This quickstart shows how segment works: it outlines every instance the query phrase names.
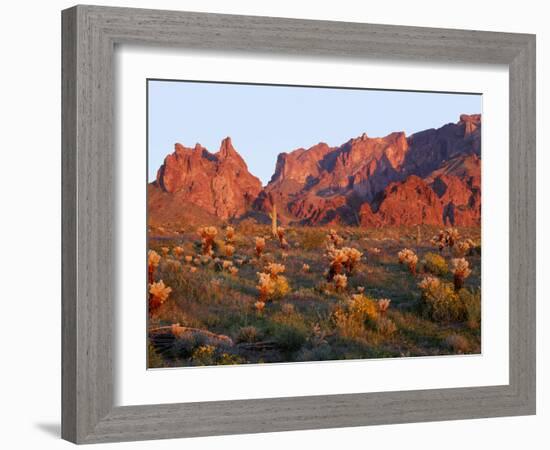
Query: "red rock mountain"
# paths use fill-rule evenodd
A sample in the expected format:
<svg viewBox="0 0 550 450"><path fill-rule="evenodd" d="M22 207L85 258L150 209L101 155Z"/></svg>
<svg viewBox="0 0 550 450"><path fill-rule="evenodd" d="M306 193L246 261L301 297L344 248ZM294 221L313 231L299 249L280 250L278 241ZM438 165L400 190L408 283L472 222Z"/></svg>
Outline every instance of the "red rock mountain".
<svg viewBox="0 0 550 450"><path fill-rule="evenodd" d="M223 139L218 153L211 153L197 143L194 148L188 148L176 143L174 153L167 156L158 171L156 180L150 190L149 197L156 201L155 209L159 214L164 207L172 209L184 208L188 203L201 208L206 212L221 219L233 218L243 215L250 207L262 189L261 181L249 172L246 163L233 147L230 137ZM172 194L167 196L159 195L162 193Z"/></svg>
<svg viewBox="0 0 550 450"><path fill-rule="evenodd" d="M475 226L480 224L481 210L481 115L462 115L457 123L450 123L438 129L430 129L407 136L402 132L395 132L380 138L372 138L364 134L336 147L321 143L307 149L301 148L278 156L275 171L268 185L262 188L259 180L248 172L246 164L233 147L228 137L224 140L218 153L212 154L197 144L193 150L176 144L175 152L167 157L158 172L157 179L150 188L149 204L160 211L165 203L177 211L178 204L191 204L220 219L238 218L244 215L259 217L269 212L275 202L282 223L297 223L308 225L339 223L368 226L432 224L436 225L451 224L463 226Z"/></svg>
<svg viewBox="0 0 550 450"><path fill-rule="evenodd" d="M420 224L437 225L441 224L443 216L443 206L437 194L419 177L415 175L410 175L405 181L391 183L384 191L384 198L377 211L374 215L370 206L367 202L362 206L360 211L361 225L366 226L397 225L413 225Z"/></svg>
<svg viewBox="0 0 550 450"><path fill-rule="evenodd" d="M370 138L365 134L334 148L322 143L307 149L300 149L279 155L274 175L257 200L254 207L269 211L272 202L276 203L284 221L308 224L338 223L372 225L452 224L468 226L480 224L480 181L481 115L462 115L457 123L450 123L438 129L425 130L407 137L400 131L381 138Z"/></svg>

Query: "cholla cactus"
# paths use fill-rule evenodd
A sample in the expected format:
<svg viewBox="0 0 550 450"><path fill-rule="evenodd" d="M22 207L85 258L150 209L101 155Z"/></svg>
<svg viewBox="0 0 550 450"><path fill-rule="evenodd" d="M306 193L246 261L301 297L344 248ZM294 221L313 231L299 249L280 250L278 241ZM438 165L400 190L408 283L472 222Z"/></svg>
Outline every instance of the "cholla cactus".
<svg viewBox="0 0 550 450"><path fill-rule="evenodd" d="M346 269L347 276L351 276L355 269L363 254L358 249L347 247L340 249L333 247L328 250L328 255L331 260L329 265L330 265L327 277L330 282L336 274L341 274L343 269Z"/></svg>
<svg viewBox="0 0 550 450"><path fill-rule="evenodd" d="M437 235L433 236L431 240L432 245L437 246L440 252L442 252L446 245L447 245L445 232L442 230L440 230Z"/></svg>
<svg viewBox="0 0 550 450"><path fill-rule="evenodd" d="M212 247L213 247L215 237L216 237L218 232L216 228L217 227L209 226L207 227L203 227L199 228L198 232L201 238L202 247L202 251L203 255L211 256L213 253Z"/></svg>
<svg viewBox="0 0 550 450"><path fill-rule="evenodd" d="M277 237L279 241L281 248L286 249L289 247L288 243L285 237L285 229L281 227L278 227L277 230Z"/></svg>
<svg viewBox="0 0 550 450"><path fill-rule="evenodd" d="M259 300L254 303L255 310L256 309L257 314L262 314L265 308L265 304L266 305L264 301Z"/></svg>
<svg viewBox="0 0 550 450"><path fill-rule="evenodd" d="M184 253L184 249L180 246L177 246L173 248L173 254L177 257L175 258L180 258L183 254Z"/></svg>
<svg viewBox="0 0 550 450"><path fill-rule="evenodd" d="M405 264L414 256L416 256L413 250L407 249L409 248L405 248L398 252L398 259L400 264Z"/></svg>
<svg viewBox="0 0 550 450"><path fill-rule="evenodd" d="M161 247L161 250L164 257L166 257L168 255L169 251L169 247Z"/></svg>
<svg viewBox="0 0 550 450"><path fill-rule="evenodd" d="M378 307L379 311L382 315L386 314L386 313L389 308L391 301L390 299L384 298L378 300Z"/></svg>
<svg viewBox="0 0 550 450"><path fill-rule="evenodd" d="M335 276L341 274L343 270L344 265L347 261L348 257L347 253L341 249L333 248L328 250L328 255L331 260L329 264L329 269L327 273L327 280L332 281Z"/></svg>
<svg viewBox="0 0 550 450"><path fill-rule="evenodd" d="M285 272L286 268L283 264L274 263L270 263L265 267L264 271L270 275L272 279L276 279L279 275Z"/></svg>
<svg viewBox="0 0 550 450"><path fill-rule="evenodd" d="M264 238L260 237L256 237L255 240L255 249L257 257L260 258L265 248L266 243Z"/></svg>
<svg viewBox="0 0 550 450"><path fill-rule="evenodd" d="M270 275L271 274L258 272L257 275L259 280L257 287L259 291L259 302L264 303L264 307L266 302L275 292L275 282Z"/></svg>
<svg viewBox="0 0 550 450"><path fill-rule="evenodd" d="M170 287L166 286L162 280L158 282L149 284L149 310L153 311L159 308L167 299L172 290Z"/></svg>
<svg viewBox="0 0 550 450"><path fill-rule="evenodd" d="M338 275L334 275L333 280L335 287L336 291L343 291L346 289L347 285L347 276L344 274L336 274Z"/></svg>
<svg viewBox="0 0 550 450"><path fill-rule="evenodd" d="M416 267L418 260L418 258L414 251L409 249L405 248L398 253L399 264L406 264L408 267L411 274L416 275Z"/></svg>
<svg viewBox="0 0 550 450"><path fill-rule="evenodd" d="M225 270L229 270L233 267L233 263L230 261L224 260L222 263L222 268Z"/></svg>
<svg viewBox="0 0 550 450"><path fill-rule="evenodd" d="M336 230L332 229L330 229L327 238L329 240L329 244L337 248L341 246L343 244L344 240L343 238L339 236Z"/></svg>
<svg viewBox="0 0 550 450"><path fill-rule="evenodd" d="M237 267L232 266L229 270L229 271L232 276L236 276L238 274L239 270Z"/></svg>
<svg viewBox="0 0 550 450"><path fill-rule="evenodd" d="M467 242L463 241L459 241L456 245L455 247L455 251L457 255L463 256L466 255L470 248L469 244Z"/></svg>
<svg viewBox="0 0 550 450"><path fill-rule="evenodd" d="M344 247L342 250L345 254L347 258L343 263L347 271L348 276L353 273L356 266L362 257L363 253L356 249L351 247Z"/></svg>
<svg viewBox="0 0 550 450"><path fill-rule="evenodd" d="M447 242L447 245L451 248L453 248L454 244L460 239L460 235L458 229L450 227L445 230Z"/></svg>
<svg viewBox="0 0 550 450"><path fill-rule="evenodd" d="M189 264L192 263L193 259L193 256L191 255L186 255L184 259L185 259L185 262Z"/></svg>
<svg viewBox="0 0 550 450"><path fill-rule="evenodd" d="M153 250L148 251L148 281L150 284L153 283L154 279L154 273L160 262L161 258L159 254Z"/></svg>
<svg viewBox="0 0 550 450"><path fill-rule="evenodd" d="M454 287L456 291L460 290L463 287L464 281L471 273L468 261L464 258L456 258L451 260L451 265L452 269L451 269L454 275Z"/></svg>
<svg viewBox="0 0 550 450"><path fill-rule="evenodd" d="M226 244L224 249L227 257L232 257L234 253L235 249L234 245Z"/></svg>
<svg viewBox="0 0 550 450"><path fill-rule="evenodd" d="M155 251L151 249L148 253L148 266L151 267L155 268L159 265L161 258L159 254Z"/></svg>
<svg viewBox="0 0 550 450"><path fill-rule="evenodd" d="M381 253L381 249L376 247L372 247L374 248L370 248L369 251L374 254L377 255Z"/></svg>
<svg viewBox="0 0 550 450"><path fill-rule="evenodd" d="M427 276L422 279L420 283L418 283L419 288L423 291L432 291L438 287L440 286L441 282L439 278L432 276Z"/></svg>
<svg viewBox="0 0 550 450"><path fill-rule="evenodd" d="M460 235L458 229L450 227L444 230L440 230L436 236L431 239L431 243L438 246L439 250L442 251L447 246L452 249L457 242L460 238Z"/></svg>
<svg viewBox="0 0 550 450"><path fill-rule="evenodd" d="M365 289L363 286L358 286L357 288L357 292L360 294L364 293Z"/></svg>
<svg viewBox="0 0 550 450"><path fill-rule="evenodd" d="M469 252L475 245L474 241L471 239L467 238L458 242L456 245L456 254L460 256L464 256L468 254Z"/></svg>
<svg viewBox="0 0 550 450"><path fill-rule="evenodd" d="M260 292L260 300L265 301L270 300L276 297L279 298L284 297L290 290L289 284L286 278L281 275L286 269L284 265L276 263L269 263L264 269L263 275L257 274L260 280L258 286L257 286ZM271 281L269 284L266 280L265 282L267 276Z"/></svg>
<svg viewBox="0 0 550 450"><path fill-rule="evenodd" d="M226 233L226 241L227 243L231 243L234 241L235 231L233 227L229 226L227 226L225 231Z"/></svg>
<svg viewBox="0 0 550 450"><path fill-rule="evenodd" d="M308 264L304 263L302 266L302 271L306 273L308 273L310 270L310 266Z"/></svg>

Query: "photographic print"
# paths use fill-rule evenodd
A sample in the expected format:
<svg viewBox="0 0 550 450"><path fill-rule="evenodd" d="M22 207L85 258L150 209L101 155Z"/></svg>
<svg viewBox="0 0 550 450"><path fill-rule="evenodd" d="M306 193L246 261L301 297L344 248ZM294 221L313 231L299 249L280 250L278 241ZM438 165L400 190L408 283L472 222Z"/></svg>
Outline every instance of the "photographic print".
<svg viewBox="0 0 550 450"><path fill-rule="evenodd" d="M146 279L148 368L161 368L474 354L481 354L481 94L454 93L148 79L147 86L147 270Z"/></svg>

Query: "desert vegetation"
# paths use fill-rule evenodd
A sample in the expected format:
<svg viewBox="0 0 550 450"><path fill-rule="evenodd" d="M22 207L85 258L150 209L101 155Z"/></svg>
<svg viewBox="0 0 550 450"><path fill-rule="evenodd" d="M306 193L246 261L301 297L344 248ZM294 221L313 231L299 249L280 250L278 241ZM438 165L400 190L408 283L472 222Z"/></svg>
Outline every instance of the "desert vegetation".
<svg viewBox="0 0 550 450"><path fill-rule="evenodd" d="M420 356L479 353L481 340L480 245L480 228L440 228L435 226L366 228L353 226L323 227L260 224L250 219L233 223L206 223L199 227L177 223L148 228L149 248L147 261L148 305L148 367L167 367Z"/></svg>

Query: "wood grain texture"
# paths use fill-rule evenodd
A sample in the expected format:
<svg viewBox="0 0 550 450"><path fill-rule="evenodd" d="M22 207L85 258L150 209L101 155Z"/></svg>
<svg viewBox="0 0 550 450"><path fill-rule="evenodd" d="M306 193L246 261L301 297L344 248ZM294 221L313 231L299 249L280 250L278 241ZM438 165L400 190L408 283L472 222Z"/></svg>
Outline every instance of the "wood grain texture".
<svg viewBox="0 0 550 450"><path fill-rule="evenodd" d="M77 206L76 197L76 103L77 99L76 90L76 63L77 59L75 26L76 22L76 10L72 9L62 15L62 34L64 38L62 44L62 192L62 343L62 435L67 439L75 441L76 437L76 369L77 354L76 345L76 310L77 306L76 275L77 260L76 255L76 212Z"/></svg>
<svg viewBox="0 0 550 450"><path fill-rule="evenodd" d="M63 134L63 184L63 280L62 284L63 344L62 436L76 443L86 443L262 432L530 414L535 413L535 39L533 35L349 23L86 6L77 6L63 12L62 28ZM113 117L113 54L115 45L120 43L172 46L205 51L258 52L306 57L403 59L417 61L506 64L510 73L510 384L505 386L301 397L160 405L113 407L113 334L115 257L113 248L116 195L114 191L113 167L116 162Z"/></svg>

